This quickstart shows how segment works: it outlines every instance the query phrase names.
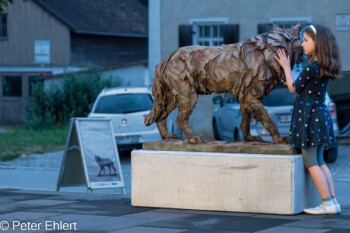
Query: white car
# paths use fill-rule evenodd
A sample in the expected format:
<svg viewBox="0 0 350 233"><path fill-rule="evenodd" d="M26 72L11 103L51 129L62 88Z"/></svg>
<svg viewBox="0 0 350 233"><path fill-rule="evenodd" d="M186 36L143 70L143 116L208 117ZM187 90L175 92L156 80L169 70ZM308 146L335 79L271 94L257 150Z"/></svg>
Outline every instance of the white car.
<svg viewBox="0 0 350 233"><path fill-rule="evenodd" d="M153 106L153 99L150 88L144 87L116 87L114 88L104 88L98 96L88 117L103 118L108 118L112 119L113 130L119 150L129 150L142 147L142 143L151 141L162 140L156 124L146 127L144 123L144 119L150 112Z"/></svg>

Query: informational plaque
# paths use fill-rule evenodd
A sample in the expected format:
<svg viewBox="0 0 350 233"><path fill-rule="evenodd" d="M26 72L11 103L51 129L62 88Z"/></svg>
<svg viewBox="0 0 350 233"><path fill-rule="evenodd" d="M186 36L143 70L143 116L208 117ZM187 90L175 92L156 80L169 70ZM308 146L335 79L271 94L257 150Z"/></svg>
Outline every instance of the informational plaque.
<svg viewBox="0 0 350 233"><path fill-rule="evenodd" d="M72 118L70 126L68 136L57 184L57 192L60 187L86 185L88 190L91 191L94 189L109 188L122 188L123 193L125 193L123 178L117 147L114 136L111 119L101 118Z"/></svg>
<svg viewBox="0 0 350 233"><path fill-rule="evenodd" d="M336 17L336 30L341 31L350 31L350 15L348 14L337 14Z"/></svg>
<svg viewBox="0 0 350 233"><path fill-rule="evenodd" d="M50 62L50 41L48 40L35 40L34 43L34 56L35 64L49 64Z"/></svg>

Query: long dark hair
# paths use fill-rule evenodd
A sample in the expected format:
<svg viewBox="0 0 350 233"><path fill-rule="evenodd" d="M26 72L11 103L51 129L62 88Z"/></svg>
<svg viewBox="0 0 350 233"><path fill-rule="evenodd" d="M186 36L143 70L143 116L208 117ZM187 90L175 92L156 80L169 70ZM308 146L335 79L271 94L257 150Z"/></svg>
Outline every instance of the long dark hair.
<svg viewBox="0 0 350 233"><path fill-rule="evenodd" d="M320 76L323 77L330 78L333 80L339 79L341 75L341 64L338 46L335 37L329 28L323 25L313 25L316 30L316 35L310 26L308 26L303 29L303 33L308 34L315 42L315 49L313 55L308 56L308 60L311 61L315 60L316 58L319 66Z"/></svg>

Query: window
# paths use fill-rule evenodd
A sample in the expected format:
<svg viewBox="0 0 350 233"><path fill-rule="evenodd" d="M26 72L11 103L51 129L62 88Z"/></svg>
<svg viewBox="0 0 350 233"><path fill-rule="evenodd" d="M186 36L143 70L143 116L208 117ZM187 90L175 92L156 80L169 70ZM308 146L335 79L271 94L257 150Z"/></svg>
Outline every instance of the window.
<svg viewBox="0 0 350 233"><path fill-rule="evenodd" d="M228 104L233 104L238 102L236 101L234 96L233 93L230 93L226 94L226 95L224 99L224 102Z"/></svg>
<svg viewBox="0 0 350 233"><path fill-rule="evenodd" d="M121 114L138 112L151 110L153 106L153 102L152 97L148 94L117 94L115 95L108 95L100 97L94 112L96 113L117 114Z"/></svg>
<svg viewBox="0 0 350 233"><path fill-rule="evenodd" d="M20 76L7 76L3 77L3 96L11 97L18 96L22 96L22 77Z"/></svg>
<svg viewBox="0 0 350 233"><path fill-rule="evenodd" d="M224 39L223 38L223 28L222 24L197 24L196 27L197 41L196 39L195 44L207 46L217 46L223 44Z"/></svg>
<svg viewBox="0 0 350 233"><path fill-rule="evenodd" d="M32 92L33 86L39 83L43 84L43 79L41 77L37 76L29 76L29 96L32 96Z"/></svg>
<svg viewBox="0 0 350 233"><path fill-rule="evenodd" d="M7 14L4 14L0 16L0 39L1 37L6 38L7 36Z"/></svg>
<svg viewBox="0 0 350 233"><path fill-rule="evenodd" d="M262 102L264 106L287 106L292 105L293 107L296 97L296 95L291 94L288 89L287 87L281 87L273 90L266 96L263 98Z"/></svg>

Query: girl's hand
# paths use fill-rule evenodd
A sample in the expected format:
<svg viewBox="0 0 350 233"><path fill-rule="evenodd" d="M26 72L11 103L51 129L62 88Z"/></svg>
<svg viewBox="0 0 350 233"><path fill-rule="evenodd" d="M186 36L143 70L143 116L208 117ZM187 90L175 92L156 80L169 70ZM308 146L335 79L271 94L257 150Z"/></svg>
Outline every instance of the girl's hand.
<svg viewBox="0 0 350 233"><path fill-rule="evenodd" d="M289 67L290 69L290 58L289 56L287 57L284 51L285 50L279 49L278 48L277 55L279 56L275 56L275 58L278 62L280 65L284 70Z"/></svg>

